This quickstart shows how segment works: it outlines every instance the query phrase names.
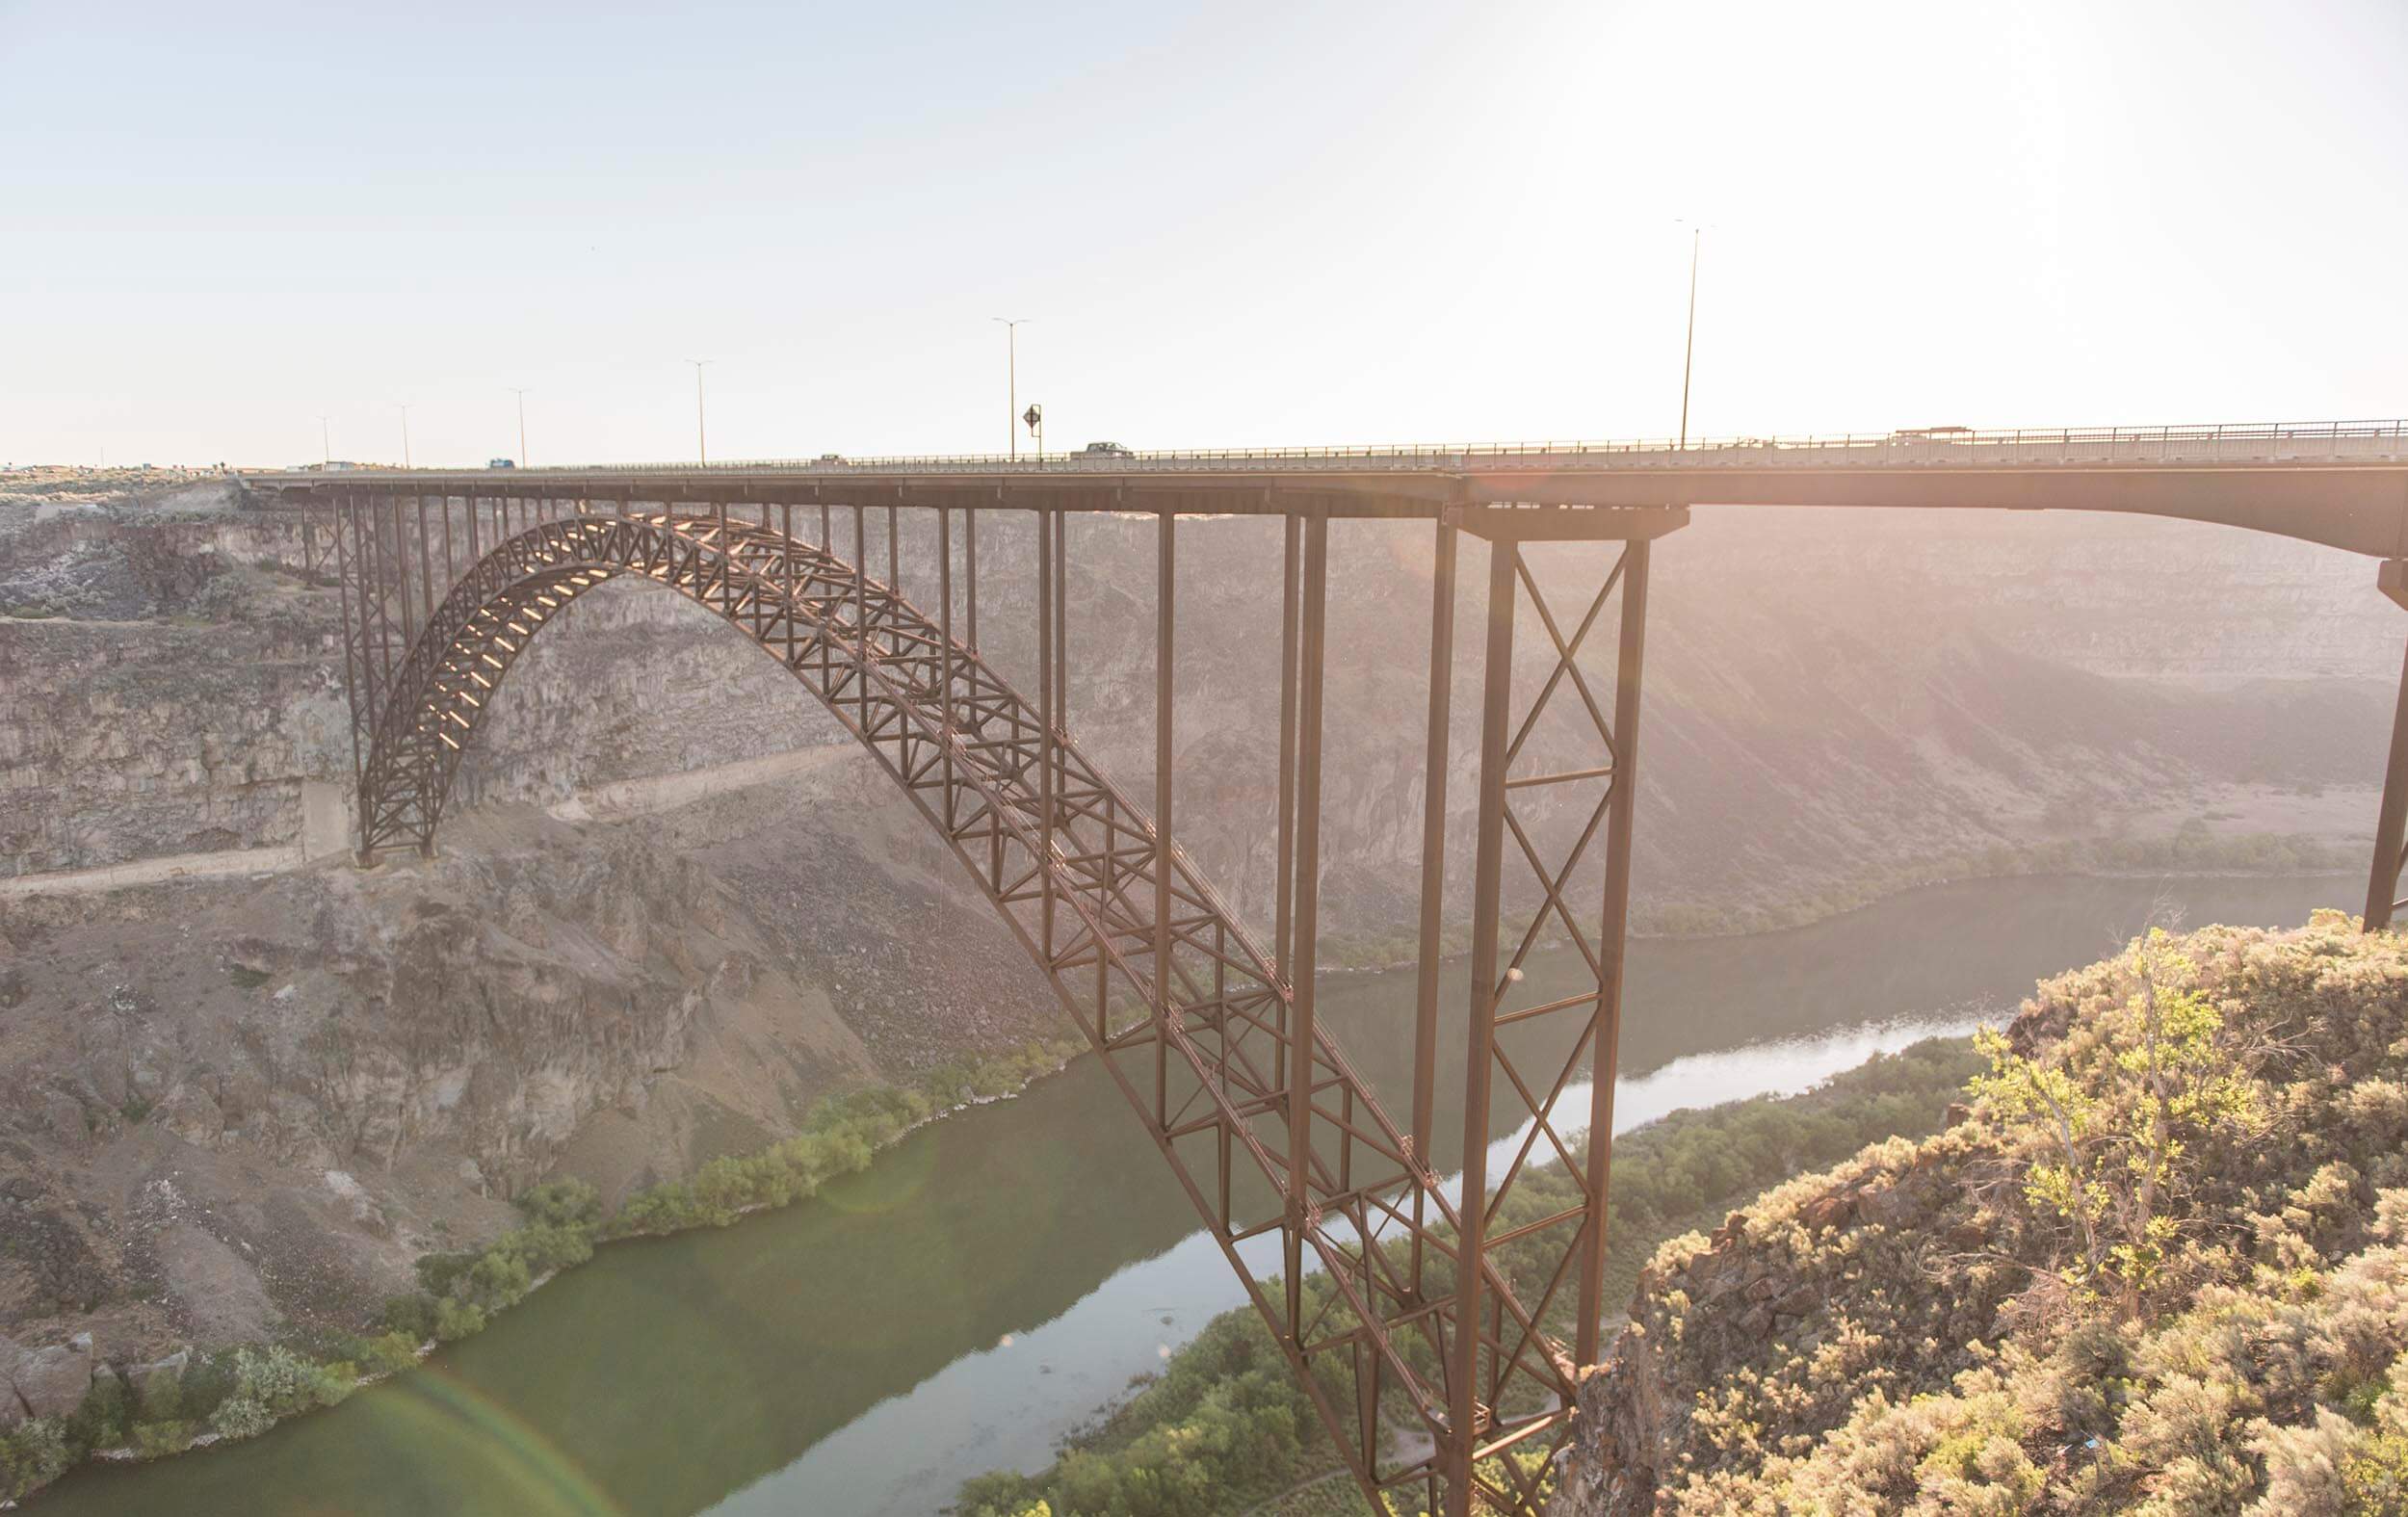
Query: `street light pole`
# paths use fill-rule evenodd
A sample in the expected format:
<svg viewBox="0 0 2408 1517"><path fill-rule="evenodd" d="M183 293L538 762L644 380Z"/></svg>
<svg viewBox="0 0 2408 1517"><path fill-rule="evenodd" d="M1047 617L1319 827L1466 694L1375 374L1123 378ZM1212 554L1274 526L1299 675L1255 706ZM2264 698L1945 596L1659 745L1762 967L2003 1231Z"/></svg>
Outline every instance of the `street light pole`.
<svg viewBox="0 0 2408 1517"><path fill-rule="evenodd" d="M992 317L993 321L1006 325L1008 331L1008 439L1010 458L1016 461L1017 444L1018 408L1016 402L1016 327L1031 319Z"/></svg>
<svg viewBox="0 0 2408 1517"><path fill-rule="evenodd" d="M1702 240L1702 225L1692 227L1692 261L1689 287L1687 338L1685 354L1679 447L1685 451L1688 417L1691 371L1693 362L1694 329L1699 251Z"/></svg>
<svg viewBox="0 0 2408 1517"><path fill-rule="evenodd" d="M327 417L326 413L316 413L322 427L322 466L330 466L330 435L327 425Z"/></svg>
<svg viewBox="0 0 2408 1517"><path fill-rule="evenodd" d="M707 440L705 432L703 369L714 360L702 360L687 359L695 369L697 411L697 438L698 459L702 465L707 466Z"/></svg>
<svg viewBox="0 0 2408 1517"><path fill-rule="evenodd" d="M531 463L527 451L524 407L524 395L529 392L529 388L511 387L512 392L517 398L517 415L520 451L517 462L519 467L528 467Z"/></svg>
<svg viewBox="0 0 2408 1517"><path fill-rule="evenodd" d="M409 436L407 415L410 405L405 403L397 403L401 415L402 436L404 451L404 462L405 470L408 470L411 466Z"/></svg>

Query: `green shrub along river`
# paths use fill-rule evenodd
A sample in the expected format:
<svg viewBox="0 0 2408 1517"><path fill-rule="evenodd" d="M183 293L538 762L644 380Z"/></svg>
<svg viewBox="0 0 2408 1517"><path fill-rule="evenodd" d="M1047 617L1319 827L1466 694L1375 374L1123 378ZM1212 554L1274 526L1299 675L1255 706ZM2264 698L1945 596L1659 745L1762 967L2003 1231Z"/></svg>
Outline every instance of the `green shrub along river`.
<svg viewBox="0 0 2408 1517"><path fill-rule="evenodd" d="M712 1159L691 1179L641 1190L611 1214L592 1186L575 1179L545 1183L512 1199L526 1221L480 1250L430 1253L415 1261L421 1290L387 1300L380 1320L361 1334L307 1334L291 1343L228 1347L201 1356L175 1373L149 1376L138 1387L111 1372L98 1373L83 1407L59 1424L37 1420L0 1437L0 1501L31 1494L81 1460L101 1455L148 1458L256 1437L286 1417L343 1402L367 1379L411 1369L429 1347L469 1337L556 1273L592 1259L597 1242L729 1225L750 1213L813 1197L828 1181L867 1170L879 1150L956 1106L1011 1095L1069 1061L1083 1042L1030 1043L1017 1053L942 1065L910 1089L875 1085L821 1102L798 1134L752 1154Z"/></svg>
<svg viewBox="0 0 2408 1517"><path fill-rule="evenodd" d="M73 1423L13 1445L0 1479L55 1469L80 1447L168 1449L213 1430L224 1435L211 1450L141 1463L83 1464L33 1501L57 1513L510 1512L903 1517L937 1511L988 1471L1024 1472L1035 1483L981 1485L980 1500L1003 1509L1079 1465L1120 1469L1145 1437L1235 1402L1247 1369L1241 1290L1102 1068L1083 1058L1026 1096L912 1126L955 1102L960 1085L1008 1090L1056 1056L1036 1049L1015 1068L950 1072L926 1089L864 1094L827 1108L803 1137L639 1197L607 1220L578 1186L538 1189L520 1230L479 1253L430 1258L421 1285L354 1339L209 1355L170 1403L118 1389ZM2028 880L1941 886L1800 930L1708 942L1640 941L1632 954L1617 1126L1769 1091L1796 1092L1887 1050L2008 1013L2036 978L2100 957L2175 898L2193 921L2293 922L2349 893L2345 878ZM1922 1081L1945 1084L1947 1054L1924 1049L1801 1103L1766 1102L1673 1122L1617 1147L1615 1294L1625 1295L1640 1241L1754 1188L1773 1163L1813 1164L1885 1121L1905 1132L1937 1119ZM1413 1002L1408 973L1341 976L1324 982L1321 1015L1380 1088L1405 1088L1412 1050L1393 1030ZM342 1399L356 1376L449 1333L422 1366ZM1532 962L1530 994L1564 994L1581 973L1570 955ZM1312 1431L1303 1426L1282 1467L1310 1474ZM280 1414L340 1399L342 1403L244 1438ZM1465 995L1459 963L1442 983L1451 1006ZM1440 1111L1437 1132L1461 1131L1460 1112ZM1134 1376L1163 1377L1131 1402Z"/></svg>

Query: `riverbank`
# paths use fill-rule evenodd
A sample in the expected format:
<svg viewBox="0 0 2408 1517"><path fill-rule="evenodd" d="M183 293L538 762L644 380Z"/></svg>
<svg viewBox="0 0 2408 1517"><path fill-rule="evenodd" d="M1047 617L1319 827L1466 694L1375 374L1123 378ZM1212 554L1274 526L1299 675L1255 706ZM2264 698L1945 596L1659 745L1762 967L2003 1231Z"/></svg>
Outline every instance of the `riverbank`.
<svg viewBox="0 0 2408 1517"><path fill-rule="evenodd" d="M982 1471L1047 1469L1063 1439L1244 1298L1224 1258L1131 1118L1125 1095L1095 1059L1078 1059L1036 1091L924 1126L865 1171L830 1181L815 1200L721 1227L611 1244L471 1337L441 1347L427 1368L207 1458L81 1468L40 1498L43 1517L270 1517L337 1509L357 1517L411 1517L429 1510L734 1517L927 1517ZM1924 1037L2008 1017L2037 979L2111 951L2171 903L2190 922L2296 922L2363 883L2330 877L1965 884L1916 893L1816 927L1736 942L1640 941L1631 955L1616 1120L1624 1133L1671 1112L1765 1093L1789 1094ZM1378 1088L1402 1088L1412 1076L1412 1041L1395 1033L1416 992L1412 974L1325 979L1321 1017ZM1459 1167L1461 1056L1440 1047L1438 1167ZM1531 956L1525 989L1541 998L1573 992L1586 965L1570 950ZM1442 967L1442 1005L1462 1006L1467 967ZM1520 1130L1501 1113L1489 1136L1509 1157Z"/></svg>
<svg viewBox="0 0 2408 1517"><path fill-rule="evenodd" d="M1362 1509L1350 1483L1324 1490L1319 1482L1338 1458L1316 1412L1257 1311L1249 1304L1222 1314L1095 1423L1067 1441L1055 1464L1034 1475L999 1471L965 1483L956 1509L966 1517L1033 1517L1047 1511L1110 1511L1137 1517L1195 1517L1256 1506L1290 1517ZM1628 1299L1646 1262L1664 1241L1718 1222L1728 1210L1797 1172L1838 1162L1871 1141L1936 1132L1981 1062L1967 1037L1926 1039L1835 1076L1804 1095L1757 1097L1665 1116L1616 1138L1606 1299ZM1527 1204L1538 1216L1573 1198L1559 1164L1549 1164L1526 1177ZM1534 1300L1545 1292L1548 1261L1508 1252L1501 1260L1519 1291ZM1558 1292L1547 1329L1568 1337L1570 1305ZM1333 1404L1351 1405L1351 1383L1331 1386Z"/></svg>
<svg viewBox="0 0 2408 1517"><path fill-rule="evenodd" d="M750 1154L714 1159L691 1178L640 1190L611 1212L592 1186L574 1180L545 1183L512 1198L525 1222L480 1250L424 1254L416 1263L420 1291L389 1299L378 1321L354 1334L304 1333L286 1343L234 1345L196 1356L191 1348L140 1367L94 1366L83 1402L65 1417L34 1417L0 1434L0 1509L10 1509L81 1462L154 1460L250 1439L304 1412L338 1404L360 1389L412 1370L440 1347L471 1336L566 1270L592 1260L598 1246L718 1226L811 1198L831 1179L867 1170L877 1156L919 1129L961 1111L1015 1097L1066 1067L1087 1045L1067 1038L942 1066L912 1086L872 1085L822 1101L796 1136Z"/></svg>

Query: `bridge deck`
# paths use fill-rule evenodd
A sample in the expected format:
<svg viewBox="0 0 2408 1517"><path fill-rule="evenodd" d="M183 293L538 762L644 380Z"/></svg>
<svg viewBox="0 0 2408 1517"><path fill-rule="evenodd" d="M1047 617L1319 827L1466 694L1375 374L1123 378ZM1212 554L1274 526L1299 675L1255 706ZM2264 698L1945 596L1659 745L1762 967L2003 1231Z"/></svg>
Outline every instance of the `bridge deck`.
<svg viewBox="0 0 2408 1517"><path fill-rule="evenodd" d="M1147 510L1430 519L1455 510L1459 524L1483 536L1528 535L1531 522L1479 508L1532 505L1626 510L1696 506L1785 506L2107 510L2226 523L2386 558L2408 555L2408 421L1953 432L1667 442L1592 442L1061 455L1015 459L992 456L589 465L502 470L274 471L244 476L262 487L619 500L924 503L977 509ZM1654 535L1629 520L1565 516L1542 535L1618 536Z"/></svg>
<svg viewBox="0 0 2408 1517"><path fill-rule="evenodd" d="M2219 521L2385 557L2380 583L2408 600L2408 427L2392 423L1738 440L1685 447L1613 444L743 463L457 471L296 471L245 479L301 497L305 563L314 521L327 520L341 594L363 854L404 841L431 850L450 776L514 656L579 592L615 577L656 582L707 606L784 663L875 756L956 853L1056 986L1248 1290L1369 1501L1385 1489L1458 1517L1475 1505L1533 1517L1545 1504L1534 1470L1500 1452L1545 1455L1567 1436L1577 1368L1598 1355L1651 539L1681 525L1692 506L1797 505L2105 510ZM1318 1026L1322 731L1332 517L1435 519L1410 1115L1395 1117ZM1173 842L1176 539L1184 513L1283 515L1277 729L1250 740L1278 779L1271 945L1259 948ZM1156 517L1153 815L1088 765L1069 728L1068 512L1119 510ZM1441 1028L1458 535L1487 536L1466 1007ZM1035 583L986 613L1035 620L1033 701L986 662L979 638L979 519L995 508L1035 512ZM2369 882L2368 927L2389 920L2408 832L2408 679L2405 675ZM1464 1036L1462 1171L1452 1194L1435 1166L1437 1044ZM1545 932L1583 956L1592 989L1539 1002L1521 966ZM932 615L903 597L903 510L935 517L910 552L935 556ZM1579 586L1543 586L1524 544L1544 537L1621 538L1613 551L1542 549ZM1491 1118L1528 1115L1518 1151L1490 1174ZM1545 755L1523 748L1552 701L1576 740ZM1577 1204L1529 1184L1549 1164L1579 1191ZM870 554L872 515L885 516L883 582ZM1516 638L1524 601L1547 641ZM1244 1250L1276 1238L1277 1266Z"/></svg>

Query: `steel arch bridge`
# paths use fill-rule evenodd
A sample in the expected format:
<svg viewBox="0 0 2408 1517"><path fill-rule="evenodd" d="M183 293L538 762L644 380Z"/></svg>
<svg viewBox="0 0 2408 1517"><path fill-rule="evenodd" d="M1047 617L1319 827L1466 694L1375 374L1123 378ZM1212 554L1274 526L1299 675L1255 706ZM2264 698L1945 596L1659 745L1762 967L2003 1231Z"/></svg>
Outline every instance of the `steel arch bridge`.
<svg viewBox="0 0 2408 1517"><path fill-rule="evenodd" d="M2382 558L2384 588L2408 604L2408 453L2399 423L1720 443L1153 456L1050 463L931 459L677 468L251 476L251 486L301 492L305 529L326 522L341 585L362 858L402 844L432 851L458 761L517 656L575 598L614 579L647 580L705 606L780 662L863 745L949 845L1045 973L1247 1289L1363 1490L1435 1512L1538 1512L1538 1468L1568 1437L1577 1369L1597 1359L1651 543L1709 501L2137 510L2245 526ZM1316 1021L1323 694L1332 520L1428 520L1435 530L1413 1087L1396 1115ZM1210 512L1282 519L1276 905L1269 947L1240 923L1172 838L1174 571L1180 517ZM1090 762L1068 728L1067 524L1094 511L1152 516L1157 530L1155 809L1150 815ZM1460 1177L1433 1167L1448 756L1460 536L1487 542ZM981 650L980 523L1001 510L1034 516L1035 605L1036 679L1017 689ZM2388 921L2408 826L2408 676L2368 895L2369 928ZM1521 966L1547 933L1573 946L1588 989L1546 1001L1522 983ZM899 512L933 515L932 548L933 609L904 596ZM1529 740L1543 717L1577 733L1589 761L1542 772ZM1562 1164L1578 1201L1536 1210L1527 1180L1542 1162ZM1508 1162L1490 1173L1491 1116L1504 1112L1527 1129ZM1544 635L1538 670L1514 668L1524 608ZM1508 876L1538 912L1517 930L1503 920ZM884 514L885 575L872 578L867 521ZM1248 1259L1276 1238L1276 1275ZM1542 801L1575 826L1534 825ZM1571 896L1602 873L1602 900Z"/></svg>

